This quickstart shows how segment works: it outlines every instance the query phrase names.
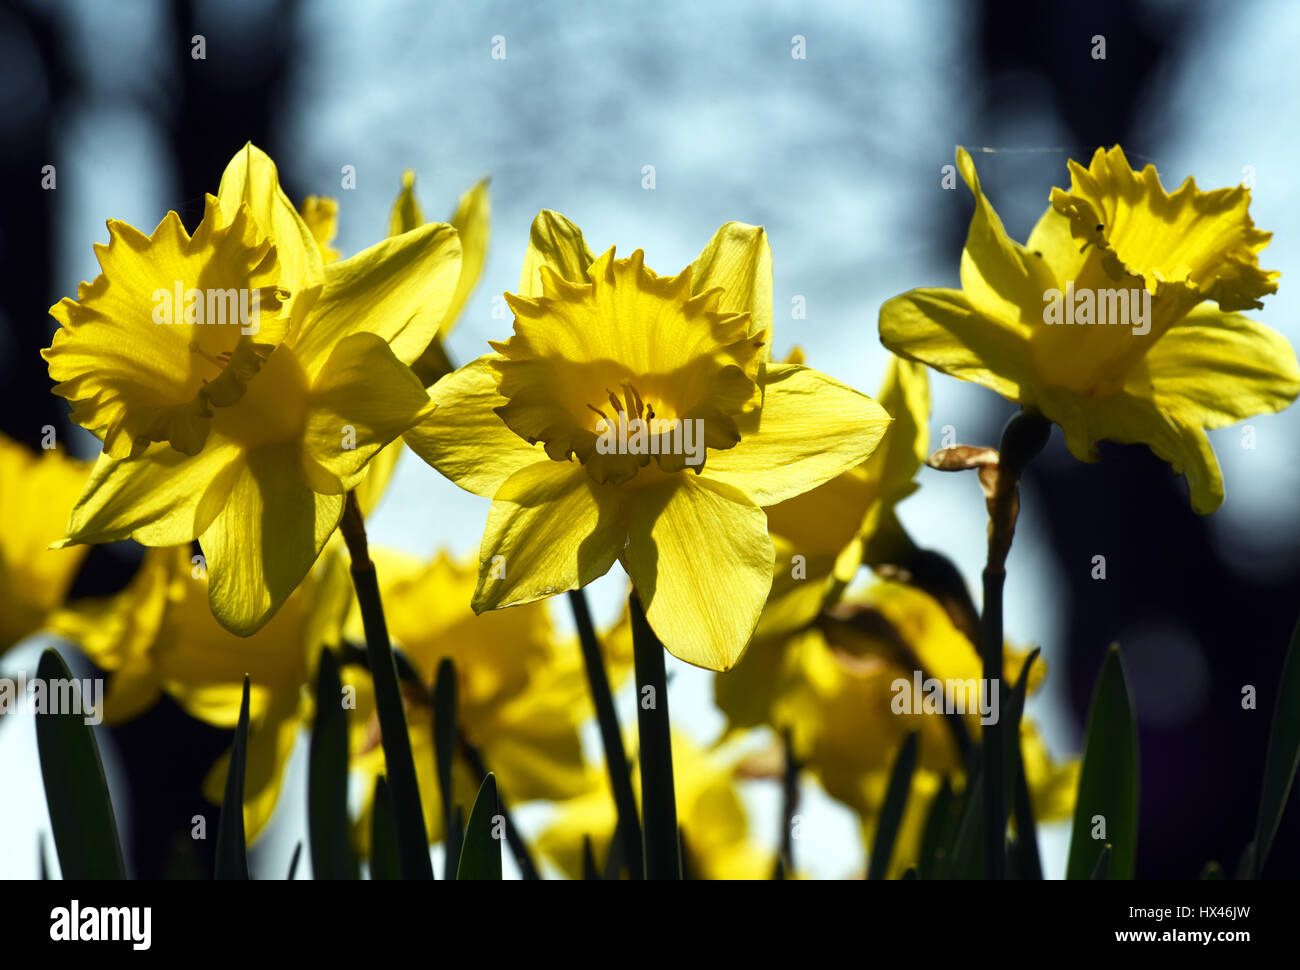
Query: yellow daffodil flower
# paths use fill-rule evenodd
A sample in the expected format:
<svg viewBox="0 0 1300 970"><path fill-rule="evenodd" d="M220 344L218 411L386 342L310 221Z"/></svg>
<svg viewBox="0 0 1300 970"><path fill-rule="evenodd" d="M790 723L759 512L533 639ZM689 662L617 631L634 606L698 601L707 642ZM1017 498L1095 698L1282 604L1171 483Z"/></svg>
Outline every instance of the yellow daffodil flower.
<svg viewBox="0 0 1300 970"><path fill-rule="evenodd" d="M381 579L381 591L390 634L417 671L424 686L431 691L443 657L453 659L457 672L457 718L460 731L498 778L500 788L512 804L542 798L569 798L583 790L584 774L578 728L592 713L581 655L576 640L558 638L543 602L477 617L467 605L477 580L475 562L458 562L444 553L427 563L382 549L371 550ZM365 852L369 834L369 800L376 776L385 770L369 674L351 664L343 670L344 682L356 689L357 707L349 713L354 761L362 776L368 806L357 824L356 837ZM443 838L441 797L436 775L431 713L427 694L408 694L407 720L426 823L432 842ZM480 781L458 757L454 783L467 816ZM606 666L615 685L631 671L630 651L614 650L615 641L606 645ZM352 639L362 638L360 611L354 609L346 630Z"/></svg>
<svg viewBox="0 0 1300 970"><path fill-rule="evenodd" d="M909 810L916 810L937 791L941 775L961 776L962 762L948 715L923 711L921 697L901 706L898 700L905 693L910 699L916 670L925 679L960 681L965 713L959 716L971 738L979 740L978 684L982 669L979 653L938 602L920 589L884 580L846 601L850 618L832 614L781 642L758 644L732 674L715 678L716 700L734 728L766 723L779 731L789 730L796 757L832 796L858 811L870 833L874 829L897 750L909 732L919 732L918 794ZM1035 756L1026 758L1026 774L1037 811L1061 809L1077 773L1077 765L1058 767L1049 761L1028 719L1022 719L1022 738ZM1017 680L1028 653L1007 648L1005 656L1006 687ZM1028 687L1032 692L1045 674L1041 661L1035 664ZM914 822L918 842L924 811ZM908 686L905 692L894 686L900 679Z"/></svg>
<svg viewBox="0 0 1300 970"><path fill-rule="evenodd" d="M85 486L92 465L70 458L60 449L36 453L0 433L0 654L39 628L63 602L88 549L51 550L49 546L63 535L67 510Z"/></svg>
<svg viewBox="0 0 1300 970"><path fill-rule="evenodd" d="M104 723L120 724L143 714L165 692L190 716L218 728L233 729L239 720L244 673L250 677L250 730L245 782L245 825L249 840L256 838L272 815L299 730L312 724L314 672L321 647L336 644L352 595L344 561L334 556L323 557L271 621L250 637L235 636L218 624L208 606L207 581L201 559L185 546L149 549L134 579L122 593L101 599L83 600L59 613L50 625L55 632L79 644L96 665L111 673L104 702ZM204 794L213 804L221 804L229 758L227 753L213 766L204 782Z"/></svg>
<svg viewBox="0 0 1300 970"><path fill-rule="evenodd" d="M878 400L893 420L890 432L868 460L814 489L766 509L769 529L776 551L772 589L755 633L755 639L789 634L811 622L828 601L842 591L854 577L873 543L880 546L902 532L893 508L916 489L915 476L928 453L929 392L925 366L891 356ZM803 363L802 353L796 350L786 362Z"/></svg>
<svg viewBox="0 0 1300 970"><path fill-rule="evenodd" d="M962 289L916 289L887 301L880 313L880 338L889 349L962 379L977 382L1061 425L1070 451L1081 460L1096 461L1098 440L1145 444L1187 478L1193 508L1200 513L1214 512L1224 498L1221 474L1205 431L1287 407L1300 392L1300 372L1294 350L1282 336L1238 312L1262 306L1260 297L1275 292L1277 273L1259 269L1258 256L1272 235L1256 229L1248 213L1250 193L1244 186L1202 192L1189 177L1172 195L1163 190L1153 165L1135 173L1118 146L1095 152L1088 169L1070 160L1071 189L1052 189L1050 205L1023 246L1011 240L982 191L970 154L959 148L957 164L976 201L960 269Z"/></svg>
<svg viewBox="0 0 1300 970"><path fill-rule="evenodd" d="M147 546L176 545L198 539L208 562L211 611L229 631L248 636L267 622L309 570L342 517L345 494L362 481L366 464L381 448L432 410L427 393L409 367L429 345L451 303L460 273L460 245L454 227L430 223L345 259L324 264L318 241L281 191L271 159L250 145L233 158L192 237L171 212L150 238L121 223L109 222L110 244L96 248L104 273L51 311L63 326L45 353L58 392L73 402L73 418L105 440L105 450L71 516L64 543L94 543L133 538ZM184 296L185 316L167 321L155 315L166 293L249 292L264 294L258 331L193 314L194 303Z"/></svg>
<svg viewBox="0 0 1300 970"><path fill-rule="evenodd" d="M462 252L460 272L454 293L435 334L428 346L412 364L412 369L426 387L453 369L443 347L443 340L456 324L479 278L486 259L490 221L490 203L487 180L484 179L462 195L449 223L457 230ZM370 462L364 479L356 488L357 497L364 515L369 517L386 487L404 450L400 438L382 449ZM426 224L414 191L415 173L404 172L402 188L390 212L389 236L399 236Z"/></svg>
<svg viewBox="0 0 1300 970"><path fill-rule="evenodd" d="M770 879L775 865L774 853L764 851L751 841L748 817L737 786L737 771L744 758L744 738L734 739L707 751L683 734L674 731L672 742L675 792L687 871L698 880ZM589 767L586 776L587 791L558 804L556 817L537 840L537 851L555 863L569 878L582 878L584 837L590 838L597 863L603 866L611 848L618 820L605 768ZM640 804L639 771L634 767L633 785Z"/></svg>
<svg viewBox="0 0 1300 970"><path fill-rule="evenodd" d="M575 224L546 210L534 221L518 294L506 296L515 313L514 335L430 390L439 409L404 437L415 452L462 488L494 499L480 550L480 573L472 604L477 613L523 603L587 585L620 560L643 602L649 623L669 651L689 663L718 671L732 668L749 640L771 586L774 553L763 509L811 489L867 459L886 430L889 418L873 400L801 364L767 364L771 325L771 262L764 230L731 222L720 229L693 264L674 277L659 277L645 267L642 252L617 260L612 249L595 259Z"/></svg>

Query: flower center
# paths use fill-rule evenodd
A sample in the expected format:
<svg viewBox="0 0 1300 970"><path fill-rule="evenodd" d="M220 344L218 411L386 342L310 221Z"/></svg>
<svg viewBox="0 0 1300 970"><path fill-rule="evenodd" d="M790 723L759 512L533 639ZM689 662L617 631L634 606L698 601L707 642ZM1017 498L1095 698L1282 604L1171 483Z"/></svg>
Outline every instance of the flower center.
<svg viewBox="0 0 1300 970"><path fill-rule="evenodd" d="M515 313L515 336L494 346L502 356L493 362L500 394L508 400L495 411L515 433L531 442L542 442L550 459L566 461L576 457L595 482L626 483L653 460L664 472L703 468L705 448L732 448L740 439L735 418L759 405L757 378L766 333L749 334L750 315L719 310L720 289L692 295L690 269L673 278L660 277L645 268L639 251L629 259L615 260L611 249L591 265L585 285L542 270L543 295L530 299L506 295Z"/></svg>
<svg viewBox="0 0 1300 970"><path fill-rule="evenodd" d="M214 412L213 427L216 432L249 448L298 441L302 436L308 409L309 387L307 376L290 347L281 345L272 352L261 369L248 382L243 396L232 406L220 408Z"/></svg>

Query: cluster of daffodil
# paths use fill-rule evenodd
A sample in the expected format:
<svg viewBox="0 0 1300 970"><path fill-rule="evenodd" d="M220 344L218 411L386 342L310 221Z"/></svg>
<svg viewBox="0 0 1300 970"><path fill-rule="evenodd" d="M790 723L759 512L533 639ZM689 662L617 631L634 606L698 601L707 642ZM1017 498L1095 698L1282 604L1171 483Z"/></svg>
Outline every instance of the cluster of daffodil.
<svg viewBox="0 0 1300 970"><path fill-rule="evenodd" d="M762 228L728 222L677 276L652 273L640 253L595 255L574 223L548 210L534 220L513 309L514 333L457 369L442 346L484 268L490 214L485 182L466 192L449 223L425 222L407 174L384 241L346 259L334 248L338 204L315 196L293 207L269 158L250 144L232 159L193 234L170 212L150 236L111 220L99 276L50 311L61 325L44 357L74 420L104 443L94 465L0 441L0 651L40 628L72 640L110 677L103 716L112 725L137 717L165 694L196 720L235 731L231 752L209 768L204 794L222 807L217 872L245 874L244 851L271 819L299 733L311 730L310 844L317 875L352 875L359 855L375 874L429 875L428 845L444 843L447 875L500 877L498 811L541 799L555 810L530 849L507 814L505 837L524 875L537 874L531 849L571 877L766 878L799 873L790 836L800 778L811 778L858 817L869 855L845 870L921 878L1000 874L1008 844L1017 873L1040 876L1034 824L1075 816L1070 868L1130 875L1137 806L1094 779L1123 755L1087 748L1084 763L1053 761L1023 703L1044 678L1037 654L1003 643L998 584L979 613L944 555L915 546L895 513L929 454L927 365L1006 395L1034 422L1059 424L1076 456L1096 461L1096 441L1144 442L1187 477L1195 510L1213 512L1224 491L1204 430L1288 405L1300 390L1295 354L1285 339L1240 314L1277 286L1256 261L1269 236L1252 226L1246 188L1164 193L1152 168L1133 173L1118 147L1076 166L1024 247L1007 238L963 150L957 160L977 202L961 264L962 290L912 290L884 304L879 332L893 356L875 400L806 365L800 350L773 360L772 257ZM405 447L460 487L492 500L478 559L414 559L368 547L363 529ZM1153 305L1149 331L1043 325L1044 293L1066 288L1141 287ZM714 675L727 731L710 747L670 729L662 649ZM1016 476L1033 451L1009 432L1002 453L960 449L928 459L942 468L980 464L993 518L991 546L1010 544ZM148 548L124 591L98 600L67 597L88 545L131 539ZM157 292L256 294L257 326L212 326L197 313L159 325ZM743 785L785 783L785 833L779 853L762 849L745 815ZM602 637L592 628L580 590L619 562L632 585L626 614ZM947 683L958 712L938 715L904 693L915 677ZM1083 845L1078 821L1104 807L1118 815L1108 847ZM46 777L63 872L79 871L59 794ZM638 731L619 725L611 697L636 672ZM560 636L544 601L569 592L579 635ZM639 425L656 437L643 448L609 450L606 429ZM51 729L42 734L42 760L94 739ZM981 674L1000 693L996 730L980 712ZM102 779L86 778L78 796L113 817ZM605 761L584 754L582 727L597 719ZM698 428L698 461L672 446Z"/></svg>

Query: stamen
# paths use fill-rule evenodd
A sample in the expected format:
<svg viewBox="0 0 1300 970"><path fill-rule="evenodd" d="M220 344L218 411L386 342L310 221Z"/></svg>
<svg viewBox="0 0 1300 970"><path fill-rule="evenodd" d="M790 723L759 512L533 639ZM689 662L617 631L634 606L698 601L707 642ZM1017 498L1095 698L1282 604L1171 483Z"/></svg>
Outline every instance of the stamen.
<svg viewBox="0 0 1300 970"><path fill-rule="evenodd" d="M609 420L605 414L599 409L588 403L586 406L588 408L598 415L607 422Z"/></svg>
<svg viewBox="0 0 1300 970"><path fill-rule="evenodd" d="M624 397L628 404L629 410L633 410L633 400L635 403L635 413L637 417L641 416L644 410L644 405L638 391L630 382L625 382L623 386L624 388Z"/></svg>
<svg viewBox="0 0 1300 970"><path fill-rule="evenodd" d="M625 409L622 403L618 399L613 392L608 389L605 390L612 405L618 413L623 413Z"/></svg>

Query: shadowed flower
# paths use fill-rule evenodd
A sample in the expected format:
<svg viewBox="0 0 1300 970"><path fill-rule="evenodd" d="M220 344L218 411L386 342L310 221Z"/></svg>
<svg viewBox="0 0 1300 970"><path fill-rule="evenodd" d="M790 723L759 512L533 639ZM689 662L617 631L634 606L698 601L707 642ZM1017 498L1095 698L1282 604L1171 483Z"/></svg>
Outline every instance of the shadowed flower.
<svg viewBox="0 0 1300 970"><path fill-rule="evenodd" d="M454 293L434 336L427 347L410 366L426 388L453 369L443 345L443 340L457 322L478 280L485 261L489 237L490 205L487 180L484 179L462 195L449 223L457 230L462 252L460 271ZM365 479L355 488L363 515L369 517L382 495L404 450L402 440L394 440L374 457L367 468ZM414 192L415 175L408 170L404 175L402 187L391 210L389 236L396 236L409 232L426 224Z"/></svg>
<svg viewBox="0 0 1300 970"><path fill-rule="evenodd" d="M774 853L764 851L751 840L747 813L737 785L737 772L745 753L744 738L735 738L709 751L701 748L685 735L675 732L672 739L674 780L683 848L683 863L689 878L713 880L770 879L775 865ZM555 805L557 816L537 839L537 850L556 864L569 878L582 878L584 837L590 839L597 864L604 866L614 843L617 816L606 770L592 766L586 773L586 792ZM640 804L639 770L634 769L633 785Z"/></svg>
<svg viewBox="0 0 1300 970"><path fill-rule="evenodd" d="M925 366L891 355L878 401L893 420L889 433L866 461L814 489L765 509L776 555L772 589L755 633L755 639L786 634L811 622L827 602L838 597L864 563L907 542L895 514L895 505L918 489L914 479L928 452L929 389ZM786 362L803 363L802 353L796 350Z"/></svg>
<svg viewBox="0 0 1300 970"><path fill-rule="evenodd" d="M233 730L239 719L244 673L250 677L250 729L245 782L244 822L251 841L271 818L300 728L311 726L314 708L312 686L320 648L336 643L352 594L344 561L334 556L323 557L271 621L251 637L234 636L217 623L208 607L207 578L191 546L148 549L136 575L124 591L112 597L83 600L59 612L51 622L52 631L77 643L97 666L111 674L104 702L104 723L118 725L145 713L165 692L190 716L215 727ZM229 754L219 759L204 781L203 794L216 805L222 801Z"/></svg>
<svg viewBox="0 0 1300 970"><path fill-rule="evenodd" d="M0 433L0 653L43 626L49 615L62 604L88 549L53 550L49 546L63 535L67 510L84 487L92 466L56 450L36 453Z"/></svg>
<svg viewBox="0 0 1300 970"><path fill-rule="evenodd" d="M1193 509L1212 513L1222 503L1224 483L1205 431L1287 407L1300 392L1300 372L1294 350L1282 336L1238 312L1263 306L1259 298L1276 291L1278 274L1259 269L1258 257L1271 235L1256 229L1248 213L1250 190L1241 186L1201 192L1189 177L1172 195L1165 192L1152 165L1135 173L1119 147L1095 152L1088 169L1071 160L1071 189L1053 188L1050 205L1023 246L1011 240L982 191L970 154L959 148L958 165L977 202L960 264L962 289L916 289L888 301L880 311L880 338L889 349L962 379L977 382L1061 425L1070 451L1081 460L1096 461L1098 440L1145 444L1187 478Z"/></svg>
<svg viewBox="0 0 1300 970"><path fill-rule="evenodd" d="M45 353L60 393L72 400L74 419L103 438L106 448L70 517L65 544L135 539L148 547L176 545L198 539L208 563L211 610L227 629L244 636L259 630L306 574L341 519L346 492L360 484L369 459L433 408L423 386L408 366L429 346L453 297L460 268L460 246L454 228L432 223L383 242L348 259L323 264L317 240L280 190L272 160L249 144L231 161L197 231L189 238L173 212L149 238L119 223L110 223L111 243L97 249L105 273L52 311L64 326ZM253 286L275 293L275 311L256 333L188 313L165 326L151 316L154 291L190 293Z"/></svg>
<svg viewBox="0 0 1300 970"><path fill-rule="evenodd" d="M945 774L959 780L964 769L958 732L978 742L980 726L980 654L939 603L923 591L898 582L877 582L863 593L850 596L840 608L784 640L756 644L733 673L715 678L716 699L733 730L765 724L780 732L789 730L796 758L832 796L858 811L868 835L874 832L897 750L910 732L920 734L917 777L908 817L916 828L902 830L894 860L897 875L915 859L925 807ZM1048 756L1028 718L1021 725L1027 777L1037 819L1061 818L1071 809L1078 764L1055 765ZM933 709L914 689L917 681L941 684L956 714ZM1005 649L1006 688L1019 678L1027 653ZM1041 660L1035 664L1028 687L1031 692L1041 683L1045 672Z"/></svg>
<svg viewBox="0 0 1300 970"><path fill-rule="evenodd" d="M689 663L721 671L733 666L750 638L771 585L774 552L762 506L774 505L823 483L868 457L888 427L888 416L873 400L803 365L766 363L771 327L770 255L764 230L735 223L723 225L693 264L674 277L659 277L645 267L641 251L617 260L612 249L595 259L574 223L546 210L534 221L518 295L506 295L515 313L514 336L433 386L438 411L404 436L414 451L458 485L494 500L480 550L480 575L472 603L476 613L523 603L587 585L620 560L644 604L649 623L669 651Z"/></svg>

